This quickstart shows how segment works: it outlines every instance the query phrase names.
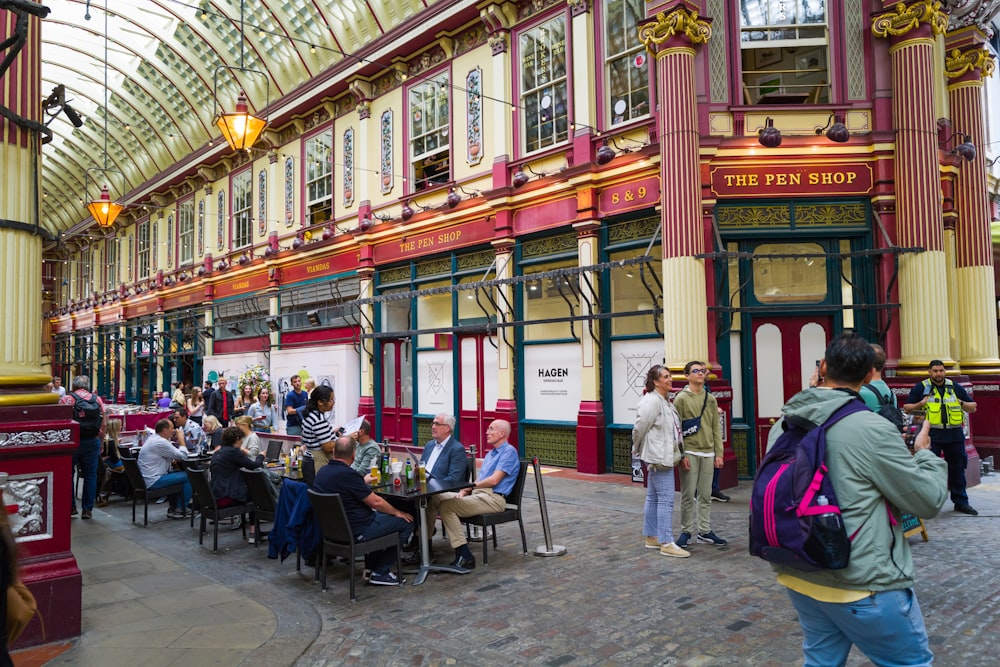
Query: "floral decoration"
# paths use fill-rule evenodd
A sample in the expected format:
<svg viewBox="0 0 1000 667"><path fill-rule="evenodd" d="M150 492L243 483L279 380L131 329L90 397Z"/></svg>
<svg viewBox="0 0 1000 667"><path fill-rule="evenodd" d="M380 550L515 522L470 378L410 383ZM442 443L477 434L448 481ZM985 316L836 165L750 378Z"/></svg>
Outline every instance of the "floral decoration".
<svg viewBox="0 0 1000 667"><path fill-rule="evenodd" d="M260 389L265 388L268 390L268 400L271 405L274 401L274 392L271 383L269 372L259 363L248 368L239 375L238 380L238 391L241 396L244 387L249 385L252 389L252 396L256 399Z"/></svg>

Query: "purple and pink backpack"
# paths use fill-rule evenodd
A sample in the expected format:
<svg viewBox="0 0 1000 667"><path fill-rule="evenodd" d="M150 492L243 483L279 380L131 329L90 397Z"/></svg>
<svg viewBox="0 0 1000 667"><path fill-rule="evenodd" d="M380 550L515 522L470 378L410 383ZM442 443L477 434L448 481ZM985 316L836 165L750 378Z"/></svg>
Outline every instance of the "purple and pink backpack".
<svg viewBox="0 0 1000 667"><path fill-rule="evenodd" d="M840 516L840 509L825 461L826 443L826 429L848 415L869 410L859 398L847 402L820 425L801 419L786 416L782 422L783 432L762 460L753 483L750 510L750 553L773 563L805 571L846 568L849 562L852 535L848 537Z"/></svg>

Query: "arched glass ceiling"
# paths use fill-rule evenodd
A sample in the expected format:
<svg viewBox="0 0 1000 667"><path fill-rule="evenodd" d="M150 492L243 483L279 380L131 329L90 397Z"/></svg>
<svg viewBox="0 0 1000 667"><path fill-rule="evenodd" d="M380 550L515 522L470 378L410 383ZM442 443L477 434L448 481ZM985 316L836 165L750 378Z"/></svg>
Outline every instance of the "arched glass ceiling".
<svg viewBox="0 0 1000 667"><path fill-rule="evenodd" d="M416 0L244 0L241 40L241 0L111 0L105 15L105 0L47 0L51 13L42 22L42 91L47 95L58 85L65 86L65 100L85 121L75 128L66 112L45 117L54 139L43 147L42 226L54 234L88 219L82 200L97 197L102 182L107 182L116 200L221 136L212 121L217 111L216 99L230 111L239 89L245 90L252 110L261 110L336 63L359 50L435 2ZM107 102L105 106L105 16L107 20ZM218 73L218 95L213 94L217 67L232 68ZM107 159L105 164L105 119L107 130Z"/></svg>

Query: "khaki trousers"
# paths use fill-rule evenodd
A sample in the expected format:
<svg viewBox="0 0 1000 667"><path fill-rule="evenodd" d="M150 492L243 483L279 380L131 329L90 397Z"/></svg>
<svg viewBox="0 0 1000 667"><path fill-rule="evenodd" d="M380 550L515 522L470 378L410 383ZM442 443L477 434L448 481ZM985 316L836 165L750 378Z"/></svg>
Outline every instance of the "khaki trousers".
<svg viewBox="0 0 1000 667"><path fill-rule="evenodd" d="M488 489L476 489L469 495L460 497L457 493L449 492L438 494L431 497L430 502L431 518L435 512L440 515L446 533L452 547L457 548L467 543L465 532L458 517L471 517L503 511L506 507L506 498Z"/></svg>

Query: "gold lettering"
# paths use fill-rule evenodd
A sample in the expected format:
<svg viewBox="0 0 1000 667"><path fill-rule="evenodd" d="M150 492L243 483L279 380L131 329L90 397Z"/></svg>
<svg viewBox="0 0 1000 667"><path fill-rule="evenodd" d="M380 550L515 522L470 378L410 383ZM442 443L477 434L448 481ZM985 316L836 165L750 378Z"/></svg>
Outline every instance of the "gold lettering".
<svg viewBox="0 0 1000 667"><path fill-rule="evenodd" d="M645 198L647 193L647 190L645 186L642 186L638 188L638 197L641 199Z"/></svg>
<svg viewBox="0 0 1000 667"><path fill-rule="evenodd" d="M231 291L236 291L242 289L246 289L250 287L250 283L249 279L244 281L236 282L231 285Z"/></svg>
<svg viewBox="0 0 1000 667"><path fill-rule="evenodd" d="M329 262L322 262L313 265L307 266L306 269L307 274L310 274L322 271L329 270L330 266Z"/></svg>
<svg viewBox="0 0 1000 667"><path fill-rule="evenodd" d="M460 229L456 231L447 232L439 234L438 239L438 243L452 243L457 242L460 238L462 233Z"/></svg>
<svg viewBox="0 0 1000 667"><path fill-rule="evenodd" d="M400 252L404 253L409 252L416 250L416 243L413 241L404 241L400 243Z"/></svg>

